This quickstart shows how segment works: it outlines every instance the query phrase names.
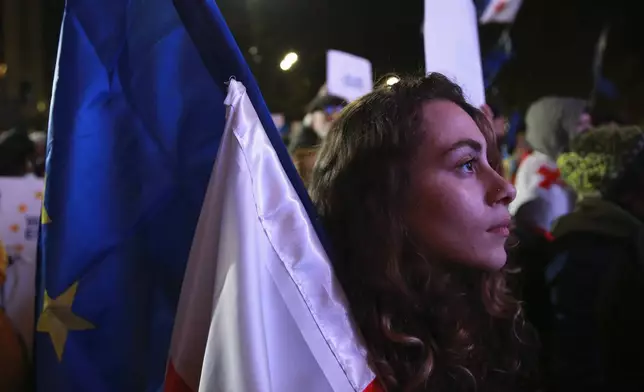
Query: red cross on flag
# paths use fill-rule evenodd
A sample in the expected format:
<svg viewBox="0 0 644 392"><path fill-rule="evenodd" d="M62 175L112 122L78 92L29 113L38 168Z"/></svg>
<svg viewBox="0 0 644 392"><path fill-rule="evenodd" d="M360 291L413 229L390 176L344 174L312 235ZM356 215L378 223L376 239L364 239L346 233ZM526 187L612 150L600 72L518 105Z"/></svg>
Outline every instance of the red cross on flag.
<svg viewBox="0 0 644 392"><path fill-rule="evenodd" d="M543 165L538 169L538 174L542 176L542 180L539 184L539 187L545 189L550 189L552 185L559 184L562 182L561 178L561 174L559 169L552 169L545 165Z"/></svg>
<svg viewBox="0 0 644 392"><path fill-rule="evenodd" d="M489 23L512 23L516 17L522 3L522 0L491 0L483 12L480 18L480 23L484 24Z"/></svg>

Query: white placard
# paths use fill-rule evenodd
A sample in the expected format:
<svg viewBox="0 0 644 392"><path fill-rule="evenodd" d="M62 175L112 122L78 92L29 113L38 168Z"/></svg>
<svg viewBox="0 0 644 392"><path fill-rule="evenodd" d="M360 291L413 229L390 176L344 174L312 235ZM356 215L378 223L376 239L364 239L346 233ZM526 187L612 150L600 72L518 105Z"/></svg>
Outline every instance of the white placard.
<svg viewBox="0 0 644 392"><path fill-rule="evenodd" d="M8 317L22 336L29 349L31 348L34 322L35 280L38 234L44 186L43 179L32 176L24 177L0 177L0 236L5 246L7 253L12 258L12 263L7 269L7 280L2 289L4 293L4 303Z"/></svg>
<svg viewBox="0 0 644 392"><path fill-rule="evenodd" d="M480 108L485 102L485 93L478 36L478 27L475 6L471 0L425 0L424 40L426 73L437 72L442 73L461 86L469 103Z"/></svg>
<svg viewBox="0 0 644 392"><path fill-rule="evenodd" d="M334 50L327 51L327 90L328 94L343 98L349 102L354 100L372 91L373 89L373 76L372 65L370 61L364 58L347 53Z"/></svg>

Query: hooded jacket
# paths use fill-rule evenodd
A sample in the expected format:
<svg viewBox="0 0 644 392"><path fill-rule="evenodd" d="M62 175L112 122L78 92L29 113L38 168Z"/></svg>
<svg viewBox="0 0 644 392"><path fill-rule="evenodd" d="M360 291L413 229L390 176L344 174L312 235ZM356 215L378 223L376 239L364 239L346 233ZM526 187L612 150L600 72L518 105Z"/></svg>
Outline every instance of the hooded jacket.
<svg viewBox="0 0 644 392"><path fill-rule="evenodd" d="M561 216L571 211L575 199L574 192L561 180L556 161L559 155L568 150L570 140L574 134L578 132L577 126L580 118L586 107L586 102L581 99L553 97L546 97L532 104L526 115L526 140L533 150L529 156L523 160L517 171L515 184L517 191L517 196L510 206L510 213L514 215L518 224L536 227L545 231L550 231L553 222Z"/></svg>
<svg viewBox="0 0 644 392"><path fill-rule="evenodd" d="M574 135L578 133L578 126L581 115L584 113L587 105L586 101L580 99L555 97L547 97L539 100L531 105L526 114L526 140L534 150L539 151L555 161L560 154L567 151L570 141Z"/></svg>
<svg viewBox="0 0 644 392"><path fill-rule="evenodd" d="M575 211L561 218L556 224L553 231L558 256L554 258L546 270L546 274L552 306L552 324L550 350L550 375L554 391L582 390L587 391L644 391L644 360L641 353L644 349L642 334L644 330L644 223L618 205L599 198L587 198L579 202Z"/></svg>

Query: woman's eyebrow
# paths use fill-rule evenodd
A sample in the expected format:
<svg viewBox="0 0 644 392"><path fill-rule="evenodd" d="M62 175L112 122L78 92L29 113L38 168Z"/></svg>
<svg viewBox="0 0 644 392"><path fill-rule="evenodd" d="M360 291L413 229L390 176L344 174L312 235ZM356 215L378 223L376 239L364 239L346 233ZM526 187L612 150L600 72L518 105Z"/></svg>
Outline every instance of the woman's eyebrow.
<svg viewBox="0 0 644 392"><path fill-rule="evenodd" d="M475 151L475 152L479 153L482 151L483 147L479 142L473 139L463 139L456 142L451 145L449 149L446 150L445 154L447 154L453 151L463 147L468 147Z"/></svg>

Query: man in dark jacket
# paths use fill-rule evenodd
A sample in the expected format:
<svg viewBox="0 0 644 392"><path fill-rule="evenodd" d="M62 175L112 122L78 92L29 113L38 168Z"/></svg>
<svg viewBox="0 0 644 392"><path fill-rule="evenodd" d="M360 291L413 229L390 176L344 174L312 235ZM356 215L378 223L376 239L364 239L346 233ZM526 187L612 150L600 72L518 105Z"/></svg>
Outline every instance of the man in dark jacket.
<svg viewBox="0 0 644 392"><path fill-rule="evenodd" d="M548 362L547 374L553 391L644 391L644 262L644 132L637 127L613 128L595 129L579 136L572 143L570 153L563 154L558 160L562 176L574 189L580 198L574 211L560 218L554 226L552 247L554 256L546 269L545 276L550 298L550 322L546 347Z"/></svg>
<svg viewBox="0 0 644 392"><path fill-rule="evenodd" d="M309 183L311 174L317 157L317 152L323 140L326 136L332 124L346 104L345 100L341 98L327 94L325 86L323 86L319 94L308 106L307 113L302 130L297 134L293 135L289 147L289 151L293 159L295 165L304 183L307 188Z"/></svg>

